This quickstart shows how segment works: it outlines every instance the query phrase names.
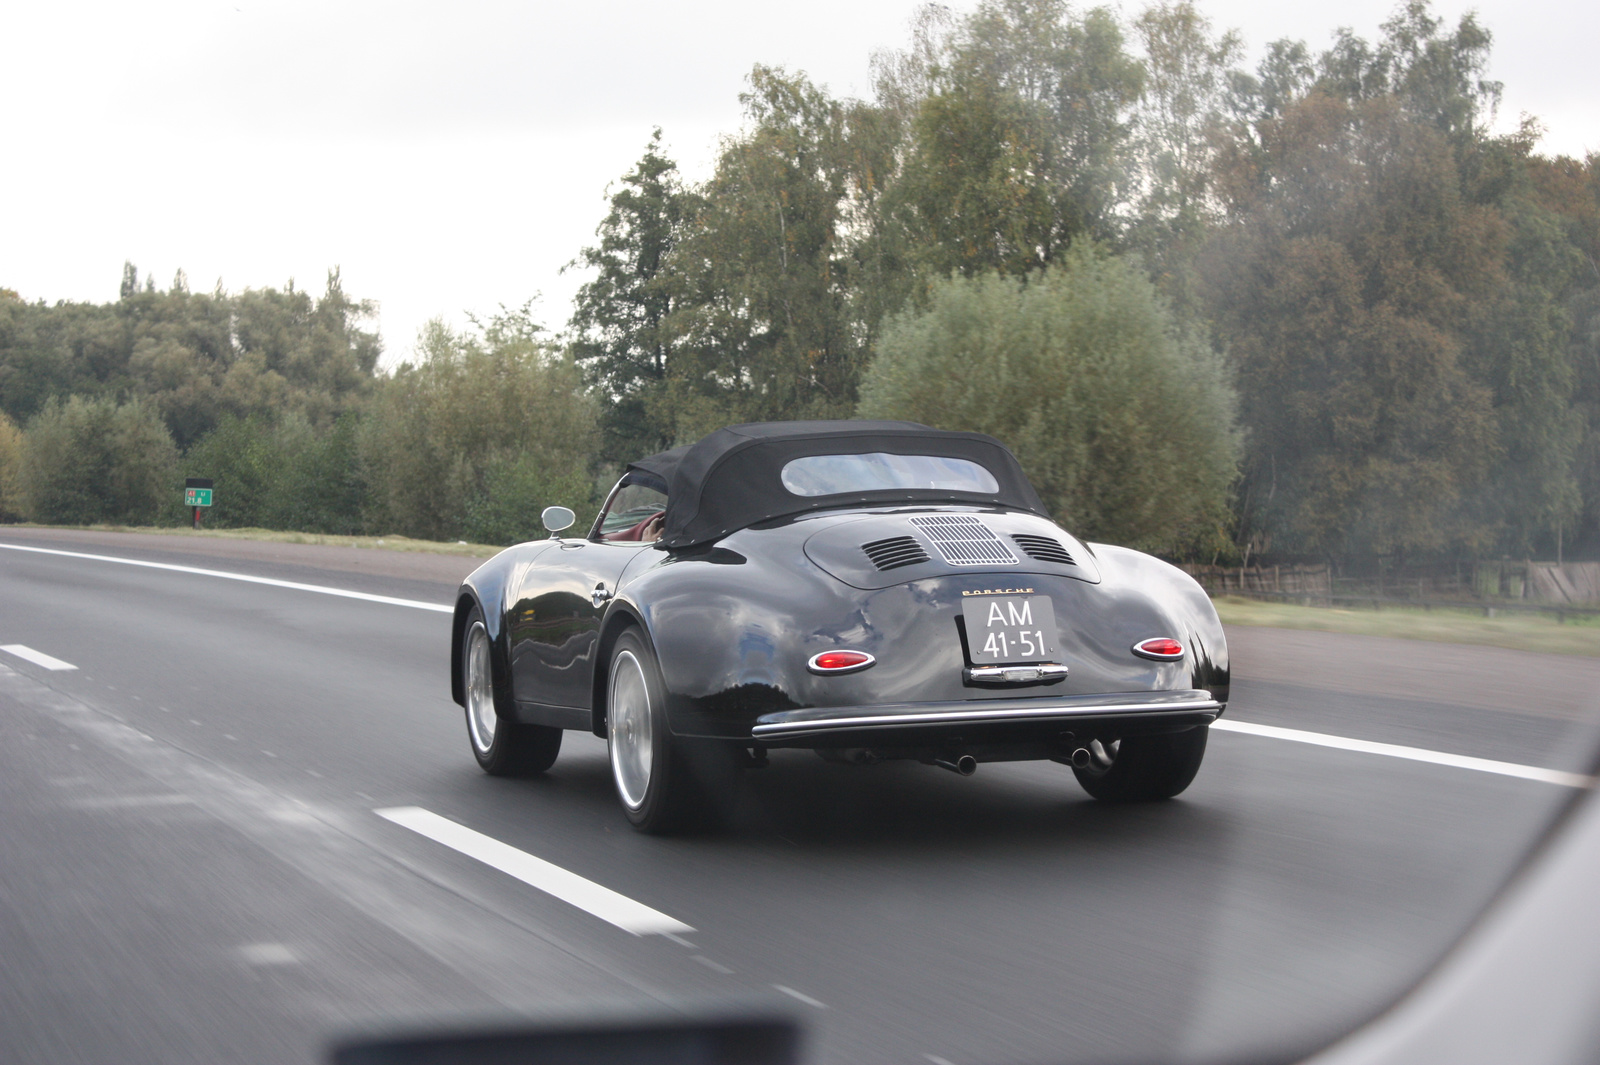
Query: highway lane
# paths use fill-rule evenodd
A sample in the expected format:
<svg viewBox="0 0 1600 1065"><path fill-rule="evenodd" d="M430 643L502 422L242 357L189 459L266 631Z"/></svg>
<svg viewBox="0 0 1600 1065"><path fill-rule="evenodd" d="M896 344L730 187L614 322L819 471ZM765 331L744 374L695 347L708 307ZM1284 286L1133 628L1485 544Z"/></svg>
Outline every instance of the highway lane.
<svg viewBox="0 0 1600 1065"><path fill-rule="evenodd" d="M23 644L78 666L55 672L0 654L0 959L0 1059L23 1061L310 1061L330 1031L456 1015L555 1014L599 1004L661 1007L732 995L792 1010L813 1025L817 1061L1184 1061L1318 1041L1376 1009L1436 957L1501 881L1570 789L1242 735L1216 734L1198 783L1173 804L1121 810L1090 804L1061 766L985 766L971 780L919 766L840 767L794 752L742 780L728 830L696 839L658 840L633 834L613 805L601 741L569 733L561 761L541 780L493 781L475 769L445 683L447 615L195 576L0 550L0 644ZM1594 734L1595 662L1304 633L1234 632L1239 678L1230 717L1561 769L1580 769ZM660 910L697 930L678 938L636 937L373 814L390 806L421 806ZM285 550L229 560L176 545L34 532L1 540L121 554L447 603L455 577L438 563L349 566L327 552Z"/></svg>

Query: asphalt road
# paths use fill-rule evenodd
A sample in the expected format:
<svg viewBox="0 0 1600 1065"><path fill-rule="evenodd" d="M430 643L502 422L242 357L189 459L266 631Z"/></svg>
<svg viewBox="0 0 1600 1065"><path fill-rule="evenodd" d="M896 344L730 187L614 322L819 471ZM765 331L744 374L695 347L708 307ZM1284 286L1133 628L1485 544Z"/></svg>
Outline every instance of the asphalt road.
<svg viewBox="0 0 1600 1065"><path fill-rule="evenodd" d="M1447 949L1576 791L1558 783L1234 732L1215 732L1199 780L1174 803L1119 809L1089 802L1065 768L1049 764L984 765L972 779L913 764L849 768L790 751L742 779L728 829L695 839L655 839L633 833L614 804L601 740L571 732L555 769L538 780L493 780L476 769L446 678L449 614L390 603L3 547L16 544L146 559L445 605L470 560L305 547L0 529L0 742L0 1061L11 1063L300 1063L318 1061L332 1035L454 1022L749 1004L796 1015L809 1027L809 1060L831 1063L1171 1062L1307 1050L1381 1009ZM1237 676L1229 719L1556 770L1586 770L1600 732L1600 661L1329 634L1240 629L1230 633ZM692 927L677 936L637 935L373 812L418 806Z"/></svg>

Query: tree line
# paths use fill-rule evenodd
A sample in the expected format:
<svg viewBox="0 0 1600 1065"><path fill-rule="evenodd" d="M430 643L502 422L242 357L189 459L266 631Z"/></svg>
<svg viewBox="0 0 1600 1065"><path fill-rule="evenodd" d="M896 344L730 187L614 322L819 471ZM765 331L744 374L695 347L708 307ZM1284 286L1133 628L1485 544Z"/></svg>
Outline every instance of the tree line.
<svg viewBox="0 0 1600 1065"><path fill-rule="evenodd" d="M208 477L216 484L207 524L340 534L395 533L428 539L510 543L536 531L539 510L554 498L586 505L592 495L598 411L576 368L521 307L455 332L434 321L418 339L416 360L380 374L380 340L364 327L374 308L345 296L336 270L319 298L293 288L192 295L181 277L163 291L129 265L118 302L104 305L29 304L0 291L0 519L79 524L177 524L189 519L180 491L185 477Z"/></svg>
<svg viewBox="0 0 1600 1065"><path fill-rule="evenodd" d="M179 521L174 479L186 472L217 480L217 523L507 542L535 534L537 510L554 501L585 510L620 464L735 421L893 416L995 434L1013 446L1055 515L1080 534L1192 558L1518 555L1600 547L1600 160L1542 157L1534 119L1507 135L1491 130L1502 86L1488 79L1492 35L1470 15L1449 26L1421 0L1401 4L1373 41L1341 29L1326 51L1277 40L1253 71L1241 68L1242 43L1185 2L1158 2L1130 18L1051 0L986 0L966 16L932 4L916 13L907 46L874 54L872 99L839 99L801 74L757 64L748 78L742 128L726 137L708 179L685 181L657 133L611 191L595 239L572 264L589 273L563 330L546 331L525 306L453 330L430 324L406 364L380 373L365 304L345 297L335 272L321 298L293 289L191 295L181 276L163 291L128 267L117 304L43 306L0 292L0 516L66 521Z"/></svg>

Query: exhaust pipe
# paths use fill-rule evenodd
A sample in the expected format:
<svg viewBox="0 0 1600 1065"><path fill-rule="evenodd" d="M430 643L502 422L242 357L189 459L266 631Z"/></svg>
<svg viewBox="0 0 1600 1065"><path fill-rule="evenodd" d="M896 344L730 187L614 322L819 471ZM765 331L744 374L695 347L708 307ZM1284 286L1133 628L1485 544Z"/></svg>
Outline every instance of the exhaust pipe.
<svg viewBox="0 0 1600 1065"><path fill-rule="evenodd" d="M1092 756L1090 751L1086 748L1081 747L1074 750L1070 756L1070 764L1075 768L1082 769L1086 768L1090 765Z"/></svg>
<svg viewBox="0 0 1600 1065"><path fill-rule="evenodd" d="M976 771L977 765L976 759L968 753L956 757L953 761L935 757L932 764L951 771L963 776L971 776Z"/></svg>

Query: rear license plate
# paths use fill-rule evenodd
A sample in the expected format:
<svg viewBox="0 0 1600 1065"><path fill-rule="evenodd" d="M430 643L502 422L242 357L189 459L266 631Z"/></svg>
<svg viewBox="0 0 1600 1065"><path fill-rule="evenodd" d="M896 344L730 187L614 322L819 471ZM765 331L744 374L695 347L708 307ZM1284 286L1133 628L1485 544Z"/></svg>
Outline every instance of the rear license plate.
<svg viewBox="0 0 1600 1065"><path fill-rule="evenodd" d="M979 665L1054 660L1057 655L1057 634L1052 601L1049 596L985 596L966 599L962 603L968 647L972 664Z"/></svg>

